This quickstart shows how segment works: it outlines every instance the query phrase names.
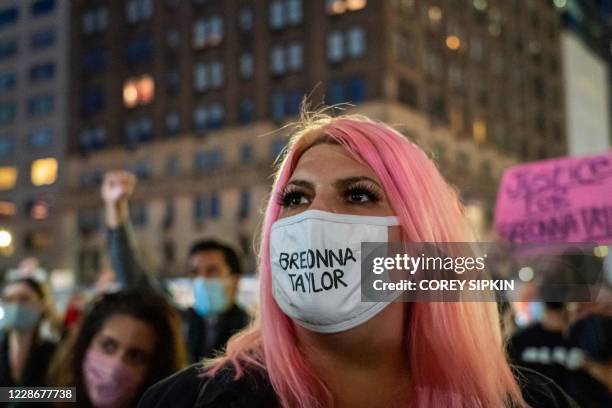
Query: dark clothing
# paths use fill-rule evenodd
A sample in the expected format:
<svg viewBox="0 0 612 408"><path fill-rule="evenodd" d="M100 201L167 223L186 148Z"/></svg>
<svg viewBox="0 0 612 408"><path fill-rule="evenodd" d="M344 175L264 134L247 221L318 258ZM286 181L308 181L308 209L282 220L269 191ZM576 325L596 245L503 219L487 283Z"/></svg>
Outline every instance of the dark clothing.
<svg viewBox="0 0 612 408"><path fill-rule="evenodd" d="M606 364L612 364L612 318L608 316L594 315L590 315L576 322L570 327L569 334L570 340L580 348L586 355L589 359ZM575 374L573 383L568 391L583 408L608 407L612 407L612 393L608 390L606 386L591 376L586 371L579 370Z"/></svg>
<svg viewBox="0 0 612 408"><path fill-rule="evenodd" d="M206 318L199 315L191 308L181 311L185 327L184 331L191 362L198 362L204 357L212 357L224 347L229 337L246 326L250 319L249 315L239 307L234 304L230 309L220 315ZM113 268L119 281L125 289L130 288L157 291L166 295L167 294L147 269L139 253L130 224L116 228L108 230L107 245Z"/></svg>
<svg viewBox="0 0 612 408"><path fill-rule="evenodd" d="M47 371L56 346L53 342L42 340L34 339L32 347L25 365L20 379L16 381L12 379L9 358L9 347L8 335L0 331L0 387L13 387L18 386L22 387L43 386L47 385L46 377Z"/></svg>
<svg viewBox="0 0 612 408"><path fill-rule="evenodd" d="M238 380L234 380L234 370L230 367L225 368L212 378L201 376L202 370L202 365L193 365L156 384L147 390L141 399L138 408L163 408L171 406L175 408L271 408L279 406L277 397L265 372L258 369L251 369L242 377ZM527 403L534 408L577 408L574 402L556 385L552 381L532 370L520 368L515 368L516 375Z"/></svg>
<svg viewBox="0 0 612 408"><path fill-rule="evenodd" d="M508 351L511 360L514 364L532 369L551 379L565 390L568 390L573 380L572 365L583 353L566 339L561 331L551 331L544 328L539 322L517 332L510 338Z"/></svg>

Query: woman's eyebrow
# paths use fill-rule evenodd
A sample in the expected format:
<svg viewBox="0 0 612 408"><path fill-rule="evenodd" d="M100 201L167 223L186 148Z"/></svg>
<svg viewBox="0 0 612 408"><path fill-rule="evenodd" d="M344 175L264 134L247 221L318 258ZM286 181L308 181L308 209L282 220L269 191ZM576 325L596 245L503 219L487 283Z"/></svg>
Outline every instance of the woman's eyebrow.
<svg viewBox="0 0 612 408"><path fill-rule="evenodd" d="M313 184L305 180L297 179L296 180L292 180L287 183L287 186L292 185L309 189L314 189L314 188Z"/></svg>
<svg viewBox="0 0 612 408"><path fill-rule="evenodd" d="M351 177L338 180L334 183L335 187L339 189L345 188L351 185L352 184L365 181L370 182L374 184L378 187L381 188L380 184L375 180L369 177L365 176L359 176L355 177Z"/></svg>

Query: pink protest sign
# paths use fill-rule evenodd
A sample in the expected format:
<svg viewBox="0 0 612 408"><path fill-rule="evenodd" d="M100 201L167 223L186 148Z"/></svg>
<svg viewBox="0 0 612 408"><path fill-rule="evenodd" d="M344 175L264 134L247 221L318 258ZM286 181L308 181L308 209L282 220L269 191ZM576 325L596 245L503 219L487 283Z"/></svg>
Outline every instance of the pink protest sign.
<svg viewBox="0 0 612 408"><path fill-rule="evenodd" d="M503 237L511 242L575 242L612 243L612 151L601 155L546 160L513 167L505 171L498 194L495 215L495 229Z"/></svg>

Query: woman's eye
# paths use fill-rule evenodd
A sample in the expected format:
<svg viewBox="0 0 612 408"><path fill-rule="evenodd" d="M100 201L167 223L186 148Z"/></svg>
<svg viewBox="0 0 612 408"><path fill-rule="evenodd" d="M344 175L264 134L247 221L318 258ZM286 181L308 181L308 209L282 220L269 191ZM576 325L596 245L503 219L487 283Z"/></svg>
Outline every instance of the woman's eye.
<svg viewBox="0 0 612 408"><path fill-rule="evenodd" d="M104 353L109 354L109 355L114 353L117 349L117 344L113 341L109 339L105 339L100 343L100 347Z"/></svg>
<svg viewBox="0 0 612 408"><path fill-rule="evenodd" d="M281 206L289 208L294 207L308 203L308 199L303 193L297 192L286 193L282 198Z"/></svg>
<svg viewBox="0 0 612 408"><path fill-rule="evenodd" d="M352 203L359 203L378 202L378 196L373 192L363 188L354 188L347 191L347 200Z"/></svg>

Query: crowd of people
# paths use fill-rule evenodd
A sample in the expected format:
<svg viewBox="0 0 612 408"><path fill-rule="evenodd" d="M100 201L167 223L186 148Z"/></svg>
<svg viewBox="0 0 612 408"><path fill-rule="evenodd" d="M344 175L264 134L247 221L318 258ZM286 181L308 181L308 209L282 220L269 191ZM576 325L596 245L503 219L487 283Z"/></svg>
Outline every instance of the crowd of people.
<svg viewBox="0 0 612 408"><path fill-rule="evenodd" d="M56 386L76 388L78 406L87 407L334 407L523 407L612 407L612 316L609 305L547 303L542 319L533 325L517 330L508 303L499 309L492 302L363 303L359 296L360 272L347 269L339 289L321 294L290 290L276 259L279 250L344 246L357 249L363 241L402 242L468 242L474 239L456 194L422 150L388 125L359 116L330 117L319 114L304 118L296 128L277 173L264 218L259 258L260 302L253 318L236 303L239 280L243 273L241 252L221 240L203 240L193 243L187 259L193 291L193 307L179 309L143 258L130 223L129 201L136 184L135 176L122 170L106 173L101 190L107 229L107 248L119 290L98 294L79 311L69 310L62 322L50 314L48 285L29 276L19 276L6 282L1 290L4 316L0 339L0 387Z"/></svg>

